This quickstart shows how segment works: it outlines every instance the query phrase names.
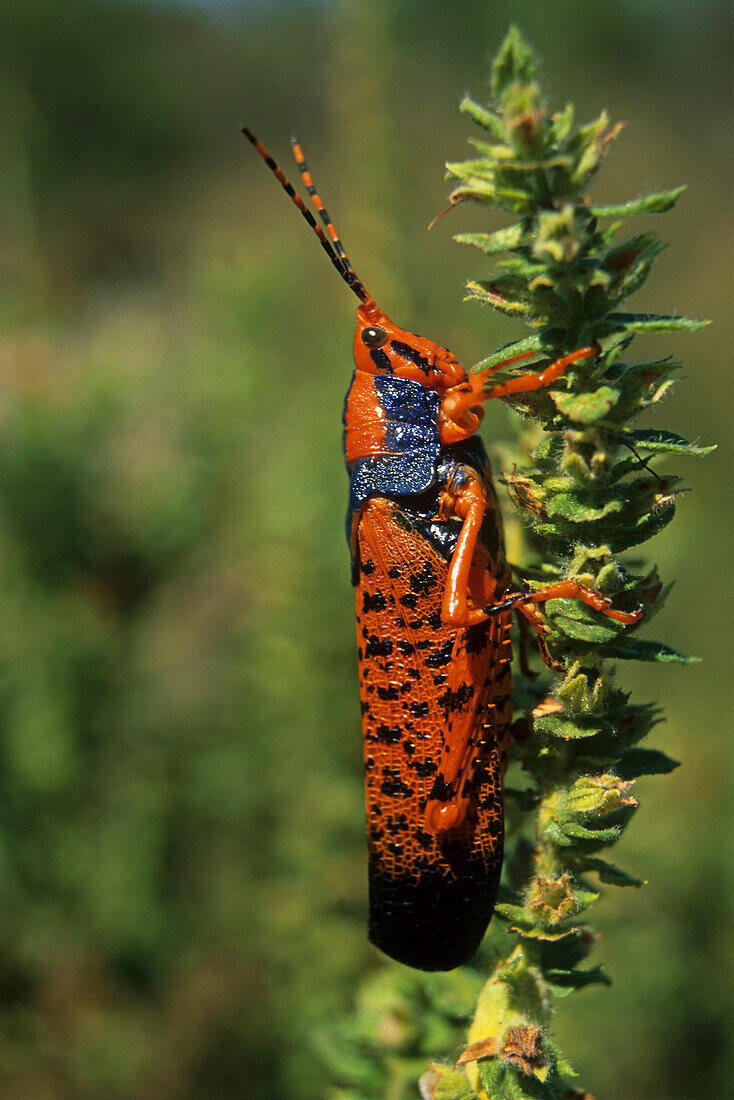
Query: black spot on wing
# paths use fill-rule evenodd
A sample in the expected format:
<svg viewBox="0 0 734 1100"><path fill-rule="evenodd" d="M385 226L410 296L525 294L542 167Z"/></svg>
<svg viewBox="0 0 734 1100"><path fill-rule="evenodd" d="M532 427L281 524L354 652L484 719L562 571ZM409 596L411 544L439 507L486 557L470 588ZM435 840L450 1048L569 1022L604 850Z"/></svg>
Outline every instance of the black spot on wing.
<svg viewBox="0 0 734 1100"><path fill-rule="evenodd" d="M382 768L383 774L383 778L380 789L383 794L394 797L403 798L408 798L412 796L414 792L412 788L405 783L402 779L398 768L386 766Z"/></svg>
<svg viewBox="0 0 734 1100"><path fill-rule="evenodd" d="M463 710L472 698L474 691L474 687L469 683L463 683L455 690L447 689L439 698L439 702L445 711L446 717L451 713Z"/></svg>
<svg viewBox="0 0 734 1100"><path fill-rule="evenodd" d="M425 662L426 666L433 669L443 667L447 665L451 662L454 645L454 640L450 637L440 649L426 657Z"/></svg>
<svg viewBox="0 0 734 1100"><path fill-rule="evenodd" d="M391 684L387 688L378 686L377 690L379 698L386 701L391 700L397 700L399 696L399 689L397 685Z"/></svg>
<svg viewBox="0 0 734 1100"><path fill-rule="evenodd" d="M422 594L428 593L436 586L437 580L433 564L431 560L427 558L424 563L420 573L414 573L410 578L410 587L413 592Z"/></svg>
<svg viewBox="0 0 734 1100"><path fill-rule="evenodd" d="M416 773L419 777L424 778L433 775L437 769L437 764L429 758L422 761L416 760L410 762L409 767L415 770Z"/></svg>
<svg viewBox="0 0 734 1100"><path fill-rule="evenodd" d="M381 639L372 633L367 639L364 654L366 659L374 657L385 657L390 655L393 650L392 642L388 639Z"/></svg>
<svg viewBox="0 0 734 1100"><path fill-rule="evenodd" d="M429 796L430 800L447 801L451 799L453 795L453 791L450 785L440 773L434 781Z"/></svg>
<svg viewBox="0 0 734 1100"><path fill-rule="evenodd" d="M425 850L427 850L431 848L434 842L434 838L431 834L419 829L414 832L414 837L417 843Z"/></svg>
<svg viewBox="0 0 734 1100"><path fill-rule="evenodd" d="M417 700L410 703L410 713L417 718L428 716L430 708L427 700L417 701Z"/></svg>
<svg viewBox="0 0 734 1100"><path fill-rule="evenodd" d="M387 605L385 597L381 591L377 590L373 593L363 591L363 605L362 612L365 614L375 611L380 611L385 609Z"/></svg>
<svg viewBox="0 0 734 1100"><path fill-rule="evenodd" d="M396 744L400 742L403 733L402 728L398 725L389 726L385 724L380 724L376 730L376 737L378 741L387 744Z"/></svg>

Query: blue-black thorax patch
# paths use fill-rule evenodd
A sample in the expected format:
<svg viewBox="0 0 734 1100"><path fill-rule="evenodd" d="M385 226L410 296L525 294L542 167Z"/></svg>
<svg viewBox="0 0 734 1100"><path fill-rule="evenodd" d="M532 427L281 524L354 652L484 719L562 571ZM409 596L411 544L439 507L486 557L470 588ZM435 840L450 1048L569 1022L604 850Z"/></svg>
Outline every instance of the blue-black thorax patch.
<svg viewBox="0 0 734 1100"><path fill-rule="evenodd" d="M350 476L350 494L347 518L347 538L351 539L352 521L355 513L370 495L394 496L421 493L435 482L440 446L440 439L437 421L441 398L435 391L429 390L419 383L392 375L388 376L376 375L374 379L374 390L385 415L383 454L359 459L348 468Z"/></svg>

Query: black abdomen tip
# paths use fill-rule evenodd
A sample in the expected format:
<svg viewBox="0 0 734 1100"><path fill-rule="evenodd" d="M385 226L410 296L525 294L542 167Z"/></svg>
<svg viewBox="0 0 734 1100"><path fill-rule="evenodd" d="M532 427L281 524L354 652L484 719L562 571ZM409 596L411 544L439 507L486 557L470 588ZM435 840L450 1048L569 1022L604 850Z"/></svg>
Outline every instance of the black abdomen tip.
<svg viewBox="0 0 734 1100"><path fill-rule="evenodd" d="M375 866L370 866L369 879L370 900L369 939L374 945L396 961L420 970L443 971L455 968L469 961L478 948L493 912L497 882L487 875L485 866L478 861L475 874L468 869L457 879L450 880L434 871L423 872L420 878L384 876Z"/></svg>

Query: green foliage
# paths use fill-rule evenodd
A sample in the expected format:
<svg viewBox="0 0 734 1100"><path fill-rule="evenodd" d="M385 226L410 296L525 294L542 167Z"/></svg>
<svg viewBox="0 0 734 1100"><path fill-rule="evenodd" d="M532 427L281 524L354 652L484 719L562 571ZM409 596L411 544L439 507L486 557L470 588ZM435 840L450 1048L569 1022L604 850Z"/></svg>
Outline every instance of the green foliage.
<svg viewBox="0 0 734 1100"><path fill-rule="evenodd" d="M610 598L617 609L652 611L663 590L656 573L635 573L619 555L666 527L674 514L680 479L654 471L648 462L659 455L704 455L711 451L668 431L632 428L635 419L668 391L676 365L666 361L632 364L625 359L636 333L696 331L702 324L682 318L619 311L623 303L642 286L663 246L653 232L617 239L619 224L603 225L603 219L664 212L672 207L683 188L614 206L594 207L584 195L621 127L610 125L605 113L589 125L574 127L572 108L550 113L540 90L535 59L516 28L510 30L493 65L491 103L485 108L466 97L460 106L490 137L492 142L472 141L480 156L446 168L460 183L451 196L452 205L469 201L500 208L521 218L506 229L458 234L456 239L492 257L502 254L491 277L467 282L468 297L525 320L536 332L483 360L478 369L525 350L549 363L584 346L596 350L576 361L549 387L506 400L546 429L531 462L507 476L508 489L529 530L531 583L540 587L558 579L574 579ZM609 659L687 663L692 661L664 644L635 637L631 628L567 599L547 603L548 646L565 671L556 685L544 675L529 688L535 701L532 737L521 739L512 750L534 785L522 798L535 812L534 843L521 861L509 859L504 879L506 900L497 905L495 919L505 923L517 946L504 951L480 994L461 1069L434 1064L420 1082L423 1097L478 1097L482 1100L557 1098L574 1095L568 1079L573 1072L553 1044L549 1034L554 999L609 980L601 967L583 967L595 939L585 917L599 896L590 875L609 885L639 886L643 883L598 854L619 838L639 805L631 790L638 776L671 772L677 763L660 751L637 747L655 721L651 708L633 705L615 684ZM402 1045L391 1053L390 1064L398 1074L420 1050ZM412 997L413 1027L429 1028L428 1008ZM526 361L492 375L493 384L527 372ZM382 1092L364 1088L359 1097L405 1094L390 1091L381 1077Z"/></svg>

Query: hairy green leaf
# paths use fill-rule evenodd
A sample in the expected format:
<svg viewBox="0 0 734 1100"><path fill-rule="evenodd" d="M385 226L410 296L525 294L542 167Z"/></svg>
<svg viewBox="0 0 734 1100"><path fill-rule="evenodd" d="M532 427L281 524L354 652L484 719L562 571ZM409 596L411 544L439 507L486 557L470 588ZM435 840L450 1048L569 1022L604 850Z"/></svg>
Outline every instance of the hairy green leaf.
<svg viewBox="0 0 734 1100"><path fill-rule="evenodd" d="M617 768L620 778L630 779L649 774L668 774L678 767L680 763L658 750L643 748L636 748L625 751Z"/></svg>
<svg viewBox="0 0 734 1100"><path fill-rule="evenodd" d="M680 331L695 332L700 330L708 325L709 321L699 321L684 317L668 315L621 313L615 313L608 316L609 322L619 325L628 331L639 333L672 332Z"/></svg>
<svg viewBox="0 0 734 1100"><path fill-rule="evenodd" d="M686 656L662 643L649 640L627 638L622 641L616 641L606 644L603 648L604 655L611 658L669 663L689 664L698 663L700 658L693 656Z"/></svg>
<svg viewBox="0 0 734 1100"><path fill-rule="evenodd" d="M524 243L527 231L523 222L517 222L516 224L492 233L464 233L453 235L455 241L472 245L482 250L486 254L490 255L519 247Z"/></svg>
<svg viewBox="0 0 734 1100"><path fill-rule="evenodd" d="M565 391L549 391L549 395L560 412L571 419L582 423L591 424L606 416L619 399L619 391L608 386L601 386L596 391L585 393L572 393Z"/></svg>
<svg viewBox="0 0 734 1100"><path fill-rule="evenodd" d="M547 980L554 988L556 994L562 996L566 992L571 992L593 984L611 985L611 980L602 968L598 966L588 970L574 970L566 971L549 969L546 973Z"/></svg>
<svg viewBox="0 0 734 1100"><path fill-rule="evenodd" d="M599 857L585 856L574 861L576 867L583 872L596 872L601 882L622 887L640 887L644 885L644 881L636 878L609 862Z"/></svg>
<svg viewBox="0 0 734 1100"><path fill-rule="evenodd" d="M509 29L507 34L493 63L491 83L492 94L495 99L501 100L505 93L517 83L533 84L537 75L537 64L532 52L524 40L518 28L513 25Z"/></svg>
<svg viewBox="0 0 734 1100"><path fill-rule="evenodd" d="M683 185L668 191L655 193L619 204L591 205L591 212L598 217L629 217L649 213L663 213L671 209L686 187Z"/></svg>
<svg viewBox="0 0 734 1100"><path fill-rule="evenodd" d="M546 734L566 740L573 740L584 739L597 736L600 732L609 731L613 728L599 715L586 716L576 715L572 718L564 713L544 715L534 719L534 728L537 733Z"/></svg>
<svg viewBox="0 0 734 1100"><path fill-rule="evenodd" d="M481 127L498 140L502 140L504 136L504 126L500 116L488 109L482 107L466 95L462 100L459 107L460 111L468 114Z"/></svg>
<svg viewBox="0 0 734 1100"><path fill-rule="evenodd" d="M702 445L695 443L690 443L681 436L676 433L660 429L630 430L621 438L629 440L636 448L654 453L675 454L695 456L705 456L716 450L716 445Z"/></svg>

